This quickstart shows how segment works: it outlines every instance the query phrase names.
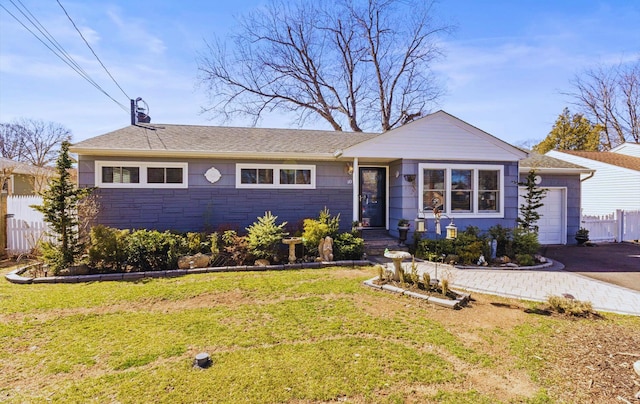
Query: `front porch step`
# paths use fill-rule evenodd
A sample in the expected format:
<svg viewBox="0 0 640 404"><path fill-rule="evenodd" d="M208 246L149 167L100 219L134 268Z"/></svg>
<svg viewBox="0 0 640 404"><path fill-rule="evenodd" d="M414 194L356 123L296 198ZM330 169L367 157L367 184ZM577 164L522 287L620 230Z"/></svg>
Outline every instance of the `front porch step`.
<svg viewBox="0 0 640 404"><path fill-rule="evenodd" d="M400 246L398 240L388 234L387 230L383 229L363 229L361 233L365 243L365 252L368 257L383 256L385 249L392 250L408 251L408 247L404 245Z"/></svg>

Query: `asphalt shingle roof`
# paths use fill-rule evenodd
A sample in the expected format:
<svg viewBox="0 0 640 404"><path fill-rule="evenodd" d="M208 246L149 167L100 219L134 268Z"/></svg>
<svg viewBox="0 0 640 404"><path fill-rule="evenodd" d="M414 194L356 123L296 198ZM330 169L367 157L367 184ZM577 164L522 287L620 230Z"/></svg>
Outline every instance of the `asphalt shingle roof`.
<svg viewBox="0 0 640 404"><path fill-rule="evenodd" d="M587 170L587 168L573 163L537 153L530 151L528 157L520 160L520 167L532 168L536 168L543 169L541 168L556 169L582 169Z"/></svg>
<svg viewBox="0 0 640 404"><path fill-rule="evenodd" d="M224 153L331 153L370 139L379 135L374 133L363 133L309 130L230 127L161 124L137 124L76 143L72 148L75 153L85 150L109 150L181 152Z"/></svg>
<svg viewBox="0 0 640 404"><path fill-rule="evenodd" d="M640 157L631 156L618 153L606 152L573 151L561 150L560 152L597 161L616 166L638 171L640 171Z"/></svg>

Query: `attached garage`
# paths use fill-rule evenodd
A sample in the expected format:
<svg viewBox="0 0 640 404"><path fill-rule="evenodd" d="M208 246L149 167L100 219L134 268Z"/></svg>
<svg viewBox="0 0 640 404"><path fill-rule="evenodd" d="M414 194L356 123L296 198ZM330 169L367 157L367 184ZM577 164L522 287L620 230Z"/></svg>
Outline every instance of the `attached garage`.
<svg viewBox="0 0 640 404"><path fill-rule="evenodd" d="M539 187L549 190L542 201L543 205L539 211L541 217L537 224L539 228L539 242L546 245L551 244L575 244L574 236L580 226L581 214L581 202L580 198L581 180L593 174L593 170L588 169L575 164L556 159L551 157L530 152L529 156L519 162L519 174L520 182L524 182L529 172L534 169L536 176L536 182ZM524 202L523 198L524 188L519 188L519 206Z"/></svg>
<svg viewBox="0 0 640 404"><path fill-rule="evenodd" d="M566 244L567 239L566 232L567 225L566 216L567 207L566 198L566 188L544 188L548 190L543 201L544 205L538 211L541 217L537 224L539 228L538 239L541 244ZM519 205L524 203L523 193L527 192L525 188L520 188L519 197Z"/></svg>

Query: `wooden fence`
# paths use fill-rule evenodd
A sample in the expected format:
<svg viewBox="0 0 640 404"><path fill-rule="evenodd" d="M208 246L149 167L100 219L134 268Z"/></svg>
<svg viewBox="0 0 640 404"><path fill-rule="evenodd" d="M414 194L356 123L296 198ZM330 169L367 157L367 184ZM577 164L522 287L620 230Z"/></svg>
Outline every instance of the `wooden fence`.
<svg viewBox="0 0 640 404"><path fill-rule="evenodd" d="M589 240L596 242L600 242L604 241L615 242L638 240L640 239L640 211L632 211L616 210L617 212L606 215L598 216L593 216L583 215L581 219L582 227L589 229Z"/></svg>

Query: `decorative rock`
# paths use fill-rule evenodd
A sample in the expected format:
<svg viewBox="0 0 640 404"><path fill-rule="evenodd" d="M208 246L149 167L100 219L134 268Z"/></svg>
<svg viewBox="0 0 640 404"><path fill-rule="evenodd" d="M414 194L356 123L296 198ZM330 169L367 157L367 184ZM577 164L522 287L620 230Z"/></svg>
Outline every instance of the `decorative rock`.
<svg viewBox="0 0 640 404"><path fill-rule="evenodd" d="M178 259L178 268L181 269L200 268L204 268L208 267L210 262L210 257L207 255L199 253L191 256L183 256Z"/></svg>
<svg viewBox="0 0 640 404"><path fill-rule="evenodd" d="M638 361L636 361L633 366L634 369L637 374L640 375L640 360Z"/></svg>
<svg viewBox="0 0 640 404"><path fill-rule="evenodd" d="M264 259L259 259L254 262L254 266L258 266L262 267L269 266L270 264L270 262L268 260Z"/></svg>
<svg viewBox="0 0 640 404"><path fill-rule="evenodd" d="M534 257L535 260L540 263L546 263L547 261L548 260L544 257L538 254L535 254Z"/></svg>

